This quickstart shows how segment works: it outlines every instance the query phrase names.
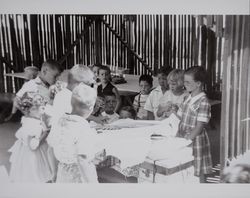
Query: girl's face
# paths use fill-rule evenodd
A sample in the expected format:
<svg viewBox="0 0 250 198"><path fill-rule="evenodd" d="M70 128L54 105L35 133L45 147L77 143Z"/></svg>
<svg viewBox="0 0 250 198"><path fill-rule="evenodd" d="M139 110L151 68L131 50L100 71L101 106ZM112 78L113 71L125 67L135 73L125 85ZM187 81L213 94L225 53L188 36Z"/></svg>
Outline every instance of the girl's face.
<svg viewBox="0 0 250 198"><path fill-rule="evenodd" d="M132 114L130 112L123 110L121 110L120 113L120 119L124 119L128 118L133 119Z"/></svg>
<svg viewBox="0 0 250 198"><path fill-rule="evenodd" d="M92 70L96 78L98 77L99 73L99 67L94 66Z"/></svg>
<svg viewBox="0 0 250 198"><path fill-rule="evenodd" d="M193 92L199 89L200 87L200 82L196 81L194 81L193 76L188 74L185 74L184 77L184 85L187 91L189 92Z"/></svg>
<svg viewBox="0 0 250 198"><path fill-rule="evenodd" d="M158 74L158 80L159 84L161 87L162 88L167 89L168 87L167 76L163 74L159 73L161 74Z"/></svg>
<svg viewBox="0 0 250 198"><path fill-rule="evenodd" d="M141 94L147 95L147 93L148 95L152 87L147 81L140 81L139 86L140 86L140 90Z"/></svg>
<svg viewBox="0 0 250 198"><path fill-rule="evenodd" d="M100 69L99 72L99 78L101 82L107 83L108 82L110 78L110 74L109 71Z"/></svg>
<svg viewBox="0 0 250 198"><path fill-rule="evenodd" d="M106 113L110 113L110 114L114 113L115 108L117 103L116 98L115 96L106 96L105 99L105 111Z"/></svg>

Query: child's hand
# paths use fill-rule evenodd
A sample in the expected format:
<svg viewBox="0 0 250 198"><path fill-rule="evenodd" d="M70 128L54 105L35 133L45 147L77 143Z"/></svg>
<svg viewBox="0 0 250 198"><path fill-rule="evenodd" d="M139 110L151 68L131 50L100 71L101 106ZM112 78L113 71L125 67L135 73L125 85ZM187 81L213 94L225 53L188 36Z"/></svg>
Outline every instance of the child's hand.
<svg viewBox="0 0 250 198"><path fill-rule="evenodd" d="M7 122L11 120L14 114L11 113L11 114L4 119L4 122Z"/></svg>

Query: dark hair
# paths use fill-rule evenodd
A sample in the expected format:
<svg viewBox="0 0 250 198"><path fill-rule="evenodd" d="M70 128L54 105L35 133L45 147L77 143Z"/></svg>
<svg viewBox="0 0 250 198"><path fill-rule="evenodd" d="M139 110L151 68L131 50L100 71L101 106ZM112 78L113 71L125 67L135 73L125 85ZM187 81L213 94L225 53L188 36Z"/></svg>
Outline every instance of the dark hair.
<svg viewBox="0 0 250 198"><path fill-rule="evenodd" d="M141 81L145 81L152 86L153 86L153 79L151 75L144 74L146 75L141 75L139 79L139 84Z"/></svg>
<svg viewBox="0 0 250 198"><path fill-rule="evenodd" d="M137 114L135 109L131 106L124 106L120 109L120 113L122 111L126 111L130 113L131 113L133 119L136 119Z"/></svg>
<svg viewBox="0 0 250 198"><path fill-rule="evenodd" d="M185 74L190 75L194 76L193 77L194 81L198 81L202 83L206 83L207 81L207 74L205 68L201 66L195 66L188 68L185 72Z"/></svg>
<svg viewBox="0 0 250 198"><path fill-rule="evenodd" d="M59 70L57 71L62 72L62 69L60 64L56 61L52 59L49 59L45 61L42 65L42 67L46 66L52 69L53 70Z"/></svg>
<svg viewBox="0 0 250 198"><path fill-rule="evenodd" d="M109 72L110 75L111 73L111 71L109 67L107 66L102 65L98 65L99 69L100 70L104 70ZM97 66L96 64L95 66Z"/></svg>
<svg viewBox="0 0 250 198"><path fill-rule="evenodd" d="M168 74L174 69L172 67L168 66L164 66L162 67L157 70L157 74L162 74L168 76Z"/></svg>

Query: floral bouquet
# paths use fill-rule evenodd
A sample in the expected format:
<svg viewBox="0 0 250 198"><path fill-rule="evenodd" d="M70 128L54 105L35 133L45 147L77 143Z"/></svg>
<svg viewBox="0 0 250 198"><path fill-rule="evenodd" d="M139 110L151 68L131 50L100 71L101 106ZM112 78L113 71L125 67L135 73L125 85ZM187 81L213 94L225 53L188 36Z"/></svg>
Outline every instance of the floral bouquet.
<svg viewBox="0 0 250 198"><path fill-rule="evenodd" d="M55 84L50 86L49 91L50 89L50 98L53 100L56 94L63 89L66 88L67 84L67 83L60 81L56 81L56 82Z"/></svg>

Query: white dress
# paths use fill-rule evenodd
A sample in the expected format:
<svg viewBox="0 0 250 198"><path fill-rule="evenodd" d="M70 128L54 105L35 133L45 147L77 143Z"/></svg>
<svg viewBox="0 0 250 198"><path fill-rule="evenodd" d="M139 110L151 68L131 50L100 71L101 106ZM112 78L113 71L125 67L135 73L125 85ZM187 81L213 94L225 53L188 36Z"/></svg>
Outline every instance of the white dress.
<svg viewBox="0 0 250 198"><path fill-rule="evenodd" d="M52 179L52 174L48 160L47 150L49 145L44 141L40 143L39 147L34 150L32 150L30 145L30 141L32 137L40 137L42 130L42 128L40 120L33 118L26 117L22 117L21 123L22 125L15 134L17 139L13 146L9 150L11 153L10 160L11 164L10 173L10 180L13 182L29 182L35 183L42 182L46 182Z"/></svg>
<svg viewBox="0 0 250 198"><path fill-rule="evenodd" d="M65 114L65 115L61 117L56 125L55 124L51 130L52 134L49 143L52 147L56 158L59 162L58 167L57 178L56 182L61 183L81 183L92 182L97 183L97 175L95 166L93 162L95 156L96 150L96 141L97 135L95 130L90 128L89 123L83 118L79 116L75 115L69 115ZM86 158L86 165L82 171L80 165L79 167L78 155L84 155ZM83 174L88 174L88 178L84 178Z"/></svg>

